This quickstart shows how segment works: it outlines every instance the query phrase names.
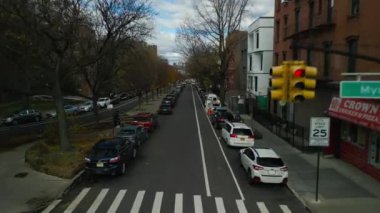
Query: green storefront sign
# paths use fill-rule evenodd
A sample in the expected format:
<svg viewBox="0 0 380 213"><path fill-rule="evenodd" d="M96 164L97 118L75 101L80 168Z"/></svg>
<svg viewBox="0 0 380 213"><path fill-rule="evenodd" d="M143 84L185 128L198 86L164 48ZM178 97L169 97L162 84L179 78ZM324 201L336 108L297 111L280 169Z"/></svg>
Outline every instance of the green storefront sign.
<svg viewBox="0 0 380 213"><path fill-rule="evenodd" d="M341 81L340 86L340 97L343 98L354 98L373 99L380 99L380 81Z"/></svg>

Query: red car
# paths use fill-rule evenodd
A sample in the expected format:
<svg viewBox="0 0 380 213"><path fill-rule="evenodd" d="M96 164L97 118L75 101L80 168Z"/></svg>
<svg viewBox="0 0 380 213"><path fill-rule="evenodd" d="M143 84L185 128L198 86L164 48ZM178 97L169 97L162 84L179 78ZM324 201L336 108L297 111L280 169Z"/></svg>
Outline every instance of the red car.
<svg viewBox="0 0 380 213"><path fill-rule="evenodd" d="M136 125L143 126L148 132L152 132L156 127L157 129L158 123L157 117L155 114L149 113L139 113L137 114L136 114L131 117L130 121L127 121L128 124L132 125Z"/></svg>

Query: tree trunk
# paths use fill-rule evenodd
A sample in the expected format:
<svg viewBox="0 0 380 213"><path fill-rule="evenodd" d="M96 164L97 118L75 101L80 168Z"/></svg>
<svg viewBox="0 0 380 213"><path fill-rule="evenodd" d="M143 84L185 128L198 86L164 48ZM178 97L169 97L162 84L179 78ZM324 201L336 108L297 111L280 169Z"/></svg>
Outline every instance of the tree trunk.
<svg viewBox="0 0 380 213"><path fill-rule="evenodd" d="M61 89L60 84L60 69L62 58L61 56L58 56L58 60L56 64L55 73L55 86L54 90L55 96L55 101L58 120L59 136L61 148L64 151L69 151L73 148L72 147L68 139L67 123L66 118L66 117L63 106L63 101Z"/></svg>

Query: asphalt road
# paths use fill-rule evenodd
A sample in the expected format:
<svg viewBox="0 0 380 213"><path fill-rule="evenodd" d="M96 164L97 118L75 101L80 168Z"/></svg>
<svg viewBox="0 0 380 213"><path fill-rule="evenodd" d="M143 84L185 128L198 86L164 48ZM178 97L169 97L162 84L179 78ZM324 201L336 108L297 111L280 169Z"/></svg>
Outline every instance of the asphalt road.
<svg viewBox="0 0 380 213"><path fill-rule="evenodd" d="M247 176L239 164L238 149L228 148L223 142L218 139L218 132L215 133L209 122L196 92L188 86L183 92L172 115L159 116L160 127L150 137L142 147L137 158L128 165L127 172L124 176L112 177L103 176L84 178L78 183L63 197L51 212L116 212L158 212L167 213L171 212L180 213L185 212L210 213L237 212L241 213L248 212L307 212L303 206L285 185L249 185ZM265 139L261 140L256 143L265 143Z"/></svg>

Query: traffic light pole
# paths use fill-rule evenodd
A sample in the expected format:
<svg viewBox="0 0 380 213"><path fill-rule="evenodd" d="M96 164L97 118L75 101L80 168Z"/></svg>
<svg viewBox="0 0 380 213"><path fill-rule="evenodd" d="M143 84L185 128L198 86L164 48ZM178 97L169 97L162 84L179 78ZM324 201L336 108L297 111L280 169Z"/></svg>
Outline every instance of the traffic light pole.
<svg viewBox="0 0 380 213"><path fill-rule="evenodd" d="M294 146L295 143L295 119L296 115L295 117L296 109L296 103L293 103L293 107L292 120L293 123L292 128L292 142Z"/></svg>

